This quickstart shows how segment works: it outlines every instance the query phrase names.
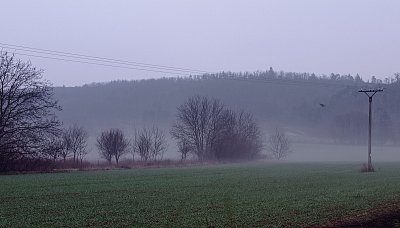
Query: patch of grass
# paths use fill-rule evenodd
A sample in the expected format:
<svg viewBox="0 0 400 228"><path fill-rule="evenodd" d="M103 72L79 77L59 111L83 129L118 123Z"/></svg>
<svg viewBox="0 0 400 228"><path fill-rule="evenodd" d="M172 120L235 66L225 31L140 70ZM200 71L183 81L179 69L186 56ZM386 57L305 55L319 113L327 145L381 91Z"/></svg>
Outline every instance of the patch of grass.
<svg viewBox="0 0 400 228"><path fill-rule="evenodd" d="M376 173L359 173L359 165L351 164L305 164L246 163L230 165L151 169L98 171L0 176L0 227L96 227L101 226L124 227L128 226L147 227L173 227L214 226L218 227L253 226L303 226L323 224L351 215L357 215L385 202L400 201L400 164L375 164Z"/></svg>

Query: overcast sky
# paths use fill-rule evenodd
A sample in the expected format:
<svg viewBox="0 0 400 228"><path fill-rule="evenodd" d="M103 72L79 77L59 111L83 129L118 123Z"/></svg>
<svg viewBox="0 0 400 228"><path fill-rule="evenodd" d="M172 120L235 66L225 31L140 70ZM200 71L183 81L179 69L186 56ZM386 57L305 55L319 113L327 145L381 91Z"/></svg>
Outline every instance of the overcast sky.
<svg viewBox="0 0 400 228"><path fill-rule="evenodd" d="M262 0L202 0L192 1L158 0L131 0L127 1L71 0L65 1L43 0L32 1L13 0L1 2L0 22L1 20L0 43L17 45L139 62L211 71L250 71L270 69L299 72L354 74L358 73L365 79L374 75L381 79L400 71L400 0L278 0L274 1ZM167 74L107 67L20 56L24 60L30 59L33 64L45 70L44 76L55 85L80 85L91 82L171 76Z"/></svg>

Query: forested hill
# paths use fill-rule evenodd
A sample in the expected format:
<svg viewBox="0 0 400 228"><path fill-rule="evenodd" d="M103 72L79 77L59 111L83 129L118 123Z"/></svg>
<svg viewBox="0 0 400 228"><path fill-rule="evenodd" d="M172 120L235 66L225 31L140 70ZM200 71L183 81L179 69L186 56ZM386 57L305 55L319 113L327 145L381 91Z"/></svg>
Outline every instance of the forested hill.
<svg viewBox="0 0 400 228"><path fill-rule="evenodd" d="M106 128L117 127L124 129L131 129L135 127L158 125L163 128L169 128L174 120L177 107L189 97L195 95L203 95L220 99L223 103L232 108L245 110L253 114L266 132L274 127L280 127L311 136L345 141L349 139L349 143L361 143L366 125L368 99L365 95L357 92L361 88L385 87L385 92L377 95L374 99L374 108L375 118L391 128L398 125L396 116L399 116L400 88L399 84L393 79L386 84L382 84L379 80L372 83L366 83L358 76L331 74L333 75L318 77L314 74L275 72L271 68L269 71L249 73L223 73L186 78L168 78L133 81L116 81L108 83L99 83L87 85L80 87L55 87L56 96L64 110L59 115L62 121L67 125L74 123L82 125L94 134ZM346 136L348 131L355 135L362 135L353 137ZM390 132L396 132L396 128L392 128Z"/></svg>

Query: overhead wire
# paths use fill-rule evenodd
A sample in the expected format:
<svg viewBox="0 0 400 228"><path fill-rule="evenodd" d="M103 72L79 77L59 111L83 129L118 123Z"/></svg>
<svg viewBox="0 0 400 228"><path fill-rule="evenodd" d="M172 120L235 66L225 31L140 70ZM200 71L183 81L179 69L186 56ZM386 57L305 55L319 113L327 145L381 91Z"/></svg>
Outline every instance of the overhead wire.
<svg viewBox="0 0 400 228"><path fill-rule="evenodd" d="M13 54L38 58L56 60L60 61L94 65L108 67L152 72L161 73L185 77L190 76L207 76L217 75L223 73L213 73L208 71L186 68L175 67L163 65L152 64L129 61L112 58L98 57L98 56L79 54L68 52L58 51L46 49L36 48L26 46L10 44L0 42L0 48L10 50L14 50ZM323 82L307 80L302 81L291 79L272 79L242 78L225 76L223 77L212 77L217 79L243 81L254 83L281 84L279 85L311 85L334 86L355 86L358 84L349 84L333 82ZM29 53L16 52L16 50Z"/></svg>
<svg viewBox="0 0 400 228"><path fill-rule="evenodd" d="M183 73L166 71L149 69L143 68L132 67L124 66L120 66L116 65L99 63L93 62L89 62L77 60L61 58L45 56L35 55L22 53L14 52L14 54L19 55L47 59L57 60L67 62L72 62L77 63L94 65L101 66L117 68L128 69L135 70L139 70L151 72L163 73L183 76L188 76L191 74L185 74Z"/></svg>
<svg viewBox="0 0 400 228"><path fill-rule="evenodd" d="M15 50L33 53L43 54L53 56L63 57L77 59L87 60L99 62L103 62L122 65L126 65L145 68L153 68L163 70L191 73L195 74L199 74L212 73L208 71L194 69L177 67L162 65L144 63L111 58L100 57L91 55L86 55L69 52L58 51L46 49L36 48L26 46L9 44L0 42L0 48Z"/></svg>

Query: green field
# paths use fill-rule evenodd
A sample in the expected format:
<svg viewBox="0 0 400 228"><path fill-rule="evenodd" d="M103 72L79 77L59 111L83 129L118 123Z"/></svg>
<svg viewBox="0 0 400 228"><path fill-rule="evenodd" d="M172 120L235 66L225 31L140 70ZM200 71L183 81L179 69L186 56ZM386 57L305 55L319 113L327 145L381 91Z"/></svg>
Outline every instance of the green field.
<svg viewBox="0 0 400 228"><path fill-rule="evenodd" d="M219 227L252 226L299 226L325 224L330 221L361 214L375 207L386 203L400 201L400 163L384 163L376 165L377 173L359 173L360 165L348 164L264 163L260 162L228 165L130 170L96 171L87 171L67 173L36 174L0 176L0 227L52 227L56 226L71 227L92 227L101 226L124 227L128 226L145 227L198 227L215 226Z"/></svg>

